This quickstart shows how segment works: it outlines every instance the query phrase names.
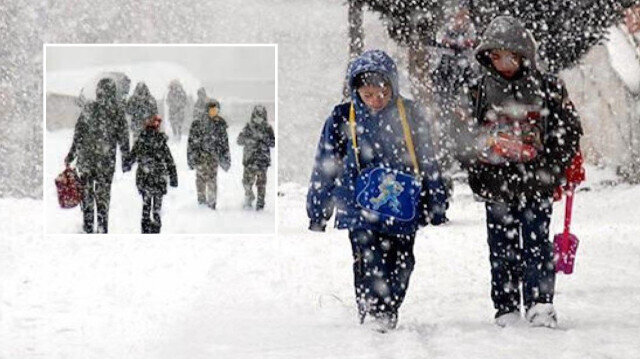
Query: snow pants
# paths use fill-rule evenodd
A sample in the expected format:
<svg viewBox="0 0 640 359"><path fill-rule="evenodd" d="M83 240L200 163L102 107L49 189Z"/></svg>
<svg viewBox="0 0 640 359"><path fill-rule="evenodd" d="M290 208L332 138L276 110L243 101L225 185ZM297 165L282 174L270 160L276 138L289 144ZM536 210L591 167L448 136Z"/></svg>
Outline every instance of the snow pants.
<svg viewBox="0 0 640 359"><path fill-rule="evenodd" d="M519 311L521 306L521 297L520 284L522 284L522 294L525 310L537 303L551 303L553 299L555 282L555 270L553 254L553 246L549 239L549 227L552 210L552 203L550 199L541 201L530 201L516 205L510 205L498 203L486 203L488 241L490 252L490 258L492 282L491 296L497 312L496 317L502 314L514 311Z"/></svg>
<svg viewBox="0 0 640 359"><path fill-rule="evenodd" d="M356 301L361 318L368 314L377 317L389 314L396 314L405 297L409 282L415 263L413 249L415 234L407 235L389 235L366 230L354 230L349 233L354 259L353 266Z"/></svg>
<svg viewBox="0 0 640 359"><path fill-rule="evenodd" d="M242 181L245 193L246 202L250 205L256 197L255 196L253 190L254 183L255 184L257 191L256 209L260 209L264 208L266 191L267 173L267 169L250 166L245 166L244 169Z"/></svg>
<svg viewBox="0 0 640 359"><path fill-rule="evenodd" d="M100 233L108 233L108 217L110 201L110 192L113 175L97 173L84 173L80 175L80 179L84 187L83 199L81 203L81 207L83 214L83 229L85 233L94 233L94 226L95 219L97 216L97 226L95 232Z"/></svg>
<svg viewBox="0 0 640 359"><path fill-rule="evenodd" d="M198 165L196 169L196 178L197 198L199 204L207 204L210 208L215 208L217 197L217 176L218 162L211 161L210 163Z"/></svg>
<svg viewBox="0 0 640 359"><path fill-rule="evenodd" d="M160 214L162 205L162 194L155 195L147 193L143 193L142 196L143 201L142 214L141 227L142 233L160 233L161 225L161 218Z"/></svg>

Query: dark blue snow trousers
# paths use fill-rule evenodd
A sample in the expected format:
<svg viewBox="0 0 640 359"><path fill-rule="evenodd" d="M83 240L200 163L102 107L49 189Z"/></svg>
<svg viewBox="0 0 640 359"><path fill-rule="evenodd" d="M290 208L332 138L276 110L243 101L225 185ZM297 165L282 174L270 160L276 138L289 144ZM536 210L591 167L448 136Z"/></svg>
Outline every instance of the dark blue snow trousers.
<svg viewBox="0 0 640 359"><path fill-rule="evenodd" d="M408 235L391 235L365 230L356 230L348 232L351 241L354 261L353 265L356 300L361 317L367 314L377 317L386 314L391 314L395 315L404 299L415 263L413 249L415 233Z"/></svg>
<svg viewBox="0 0 640 359"><path fill-rule="evenodd" d="M526 310L535 303L551 303L553 299L555 282L555 275L553 255L553 246L549 239L549 227L552 208L551 200L535 201L528 200L516 205L512 205L497 203L486 203L488 239L490 256L492 283L491 297L497 310L496 317L507 312L520 310L521 297L520 284L522 284L522 298Z"/></svg>

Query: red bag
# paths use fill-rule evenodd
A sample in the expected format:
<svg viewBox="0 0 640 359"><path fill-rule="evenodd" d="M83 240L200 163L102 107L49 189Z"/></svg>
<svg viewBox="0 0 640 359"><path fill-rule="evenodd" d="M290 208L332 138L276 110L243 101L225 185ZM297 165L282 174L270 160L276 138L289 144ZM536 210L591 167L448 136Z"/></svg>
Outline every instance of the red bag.
<svg viewBox="0 0 640 359"><path fill-rule="evenodd" d="M55 184L57 189L59 204L61 208L72 208L77 206L83 199L83 188L76 170L68 166L64 171L57 176L55 180Z"/></svg>

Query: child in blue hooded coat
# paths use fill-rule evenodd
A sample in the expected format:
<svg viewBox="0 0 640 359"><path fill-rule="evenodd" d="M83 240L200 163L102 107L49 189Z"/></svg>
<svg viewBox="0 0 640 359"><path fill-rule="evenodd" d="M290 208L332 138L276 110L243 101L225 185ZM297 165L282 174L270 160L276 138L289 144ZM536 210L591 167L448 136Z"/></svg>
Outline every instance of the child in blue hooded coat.
<svg viewBox="0 0 640 359"><path fill-rule="evenodd" d="M364 53L349 65L348 81L352 101L336 106L324 125L318 147L307 198L307 210L310 221L310 230L323 231L336 208L335 228L348 229L353 251L353 266L356 298L361 324L369 313L380 331L396 328L398 310L404 298L415 262L413 252L414 238L418 227L430 223L436 225L446 222L445 211L448 206L444 187L434 155L429 126L417 104L399 95L396 64L387 54L379 50L372 50Z"/></svg>

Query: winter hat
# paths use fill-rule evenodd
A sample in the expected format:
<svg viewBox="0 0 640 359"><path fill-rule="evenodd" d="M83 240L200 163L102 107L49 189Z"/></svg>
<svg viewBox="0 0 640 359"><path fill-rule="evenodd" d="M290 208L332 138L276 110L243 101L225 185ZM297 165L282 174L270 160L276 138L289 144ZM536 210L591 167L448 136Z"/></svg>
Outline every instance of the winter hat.
<svg viewBox="0 0 640 359"><path fill-rule="evenodd" d="M510 51L521 55L524 59L526 65L531 68L536 68L536 55L537 45L530 31L527 30L518 19L510 16L499 16L492 20L483 33L481 42L475 50L475 57L480 64L489 69L492 69L491 61L488 56L488 52L494 49L501 49Z"/></svg>
<svg viewBox="0 0 640 359"><path fill-rule="evenodd" d="M213 116L217 116L219 114L220 110L220 105L218 101L213 99L210 99L206 104L206 116L209 116L209 113L212 108L218 109L215 115Z"/></svg>
<svg viewBox="0 0 640 359"><path fill-rule="evenodd" d="M213 99L211 99L207 102L206 107L208 109L212 107L218 107L216 108L220 109L220 104L217 100Z"/></svg>
<svg viewBox="0 0 640 359"><path fill-rule="evenodd" d="M251 119L253 120L262 119L263 121L267 121L267 112L266 108L262 105L256 105L253 110L252 112Z"/></svg>

